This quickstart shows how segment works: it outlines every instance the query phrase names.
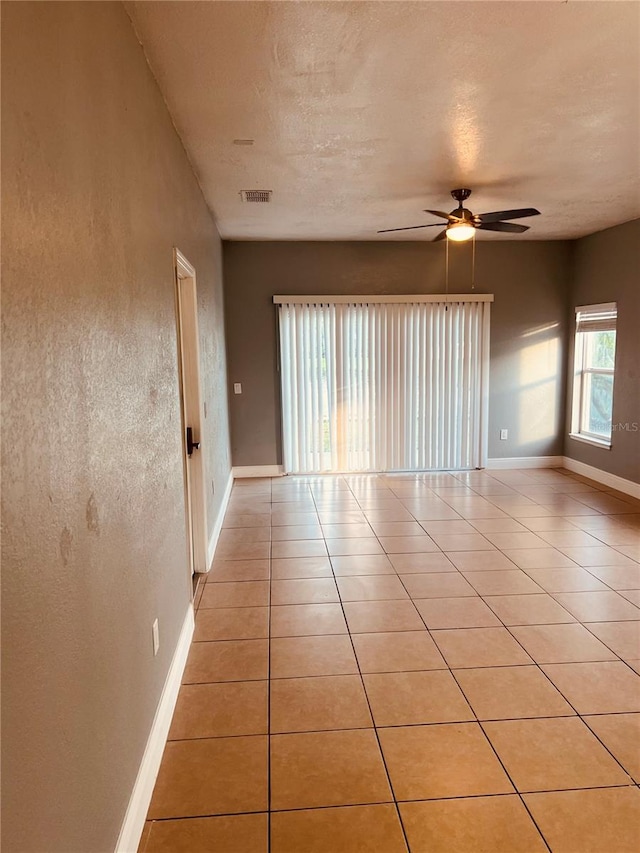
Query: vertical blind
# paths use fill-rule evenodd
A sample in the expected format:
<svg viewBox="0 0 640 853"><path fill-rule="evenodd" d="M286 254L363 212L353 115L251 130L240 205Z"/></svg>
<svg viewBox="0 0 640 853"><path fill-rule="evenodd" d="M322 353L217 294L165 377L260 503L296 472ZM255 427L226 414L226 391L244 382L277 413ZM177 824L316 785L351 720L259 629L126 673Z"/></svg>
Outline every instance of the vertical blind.
<svg viewBox="0 0 640 853"><path fill-rule="evenodd" d="M489 301L351 302L286 302L287 297L275 297L279 302L280 363L284 461L285 473L483 468L486 461L486 432L488 391Z"/></svg>

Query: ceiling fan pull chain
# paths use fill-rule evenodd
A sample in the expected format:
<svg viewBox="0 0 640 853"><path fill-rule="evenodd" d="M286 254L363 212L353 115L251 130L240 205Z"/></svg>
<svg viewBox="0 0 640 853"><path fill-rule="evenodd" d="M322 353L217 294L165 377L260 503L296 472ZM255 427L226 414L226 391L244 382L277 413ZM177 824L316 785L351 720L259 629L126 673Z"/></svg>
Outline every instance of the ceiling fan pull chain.
<svg viewBox="0 0 640 853"><path fill-rule="evenodd" d="M472 269L471 286L471 290L474 291L475 289L475 263L476 241L475 231L472 238Z"/></svg>
<svg viewBox="0 0 640 853"><path fill-rule="evenodd" d="M445 292L448 297L449 285L449 242L447 239L445 242ZM448 305L449 304L445 303L445 311L449 310L448 309Z"/></svg>

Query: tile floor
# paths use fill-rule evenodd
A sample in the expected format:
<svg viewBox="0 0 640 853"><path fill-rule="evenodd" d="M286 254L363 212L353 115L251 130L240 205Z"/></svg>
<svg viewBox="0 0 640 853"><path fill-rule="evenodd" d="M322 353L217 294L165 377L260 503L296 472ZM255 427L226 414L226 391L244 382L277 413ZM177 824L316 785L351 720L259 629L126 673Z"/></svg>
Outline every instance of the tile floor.
<svg viewBox="0 0 640 853"><path fill-rule="evenodd" d="M241 480L234 487L212 569L197 591L195 636L140 848L145 853L407 853L625 853L640 850L640 503L564 471L532 470Z"/></svg>

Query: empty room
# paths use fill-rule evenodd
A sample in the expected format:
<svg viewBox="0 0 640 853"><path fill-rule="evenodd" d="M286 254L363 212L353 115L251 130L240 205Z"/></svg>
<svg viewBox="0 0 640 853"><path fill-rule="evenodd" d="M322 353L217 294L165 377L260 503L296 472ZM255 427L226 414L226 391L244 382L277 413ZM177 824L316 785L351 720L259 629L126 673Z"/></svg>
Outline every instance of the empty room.
<svg viewBox="0 0 640 853"><path fill-rule="evenodd" d="M1 1L2 89L2 850L14 853L634 853L640 848L640 8L639 0L172 0L44 2Z"/></svg>

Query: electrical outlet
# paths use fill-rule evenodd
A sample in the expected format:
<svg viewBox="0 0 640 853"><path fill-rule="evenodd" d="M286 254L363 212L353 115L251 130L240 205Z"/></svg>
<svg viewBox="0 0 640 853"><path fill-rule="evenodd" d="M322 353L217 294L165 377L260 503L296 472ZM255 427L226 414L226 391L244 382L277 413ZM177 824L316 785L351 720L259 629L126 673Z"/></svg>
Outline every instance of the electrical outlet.
<svg viewBox="0 0 640 853"><path fill-rule="evenodd" d="M500 440L507 440L508 438L508 429L501 429L500 432Z"/></svg>
<svg viewBox="0 0 640 853"><path fill-rule="evenodd" d="M234 383L234 394L238 395L243 393L242 392L242 387L241 383Z"/></svg>
<svg viewBox="0 0 640 853"><path fill-rule="evenodd" d="M159 648L159 627L158 620L157 617L153 623L152 629L153 645L154 656L157 655Z"/></svg>

